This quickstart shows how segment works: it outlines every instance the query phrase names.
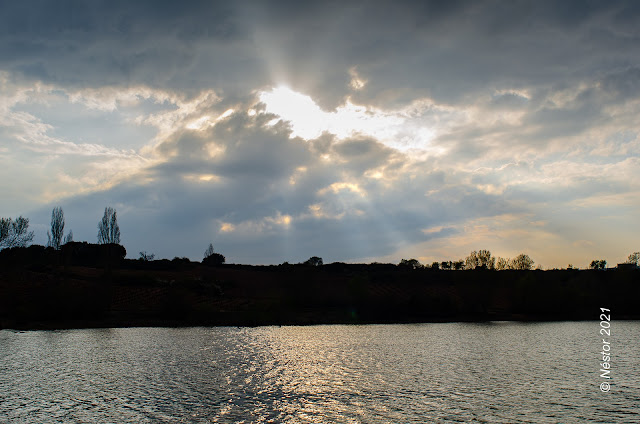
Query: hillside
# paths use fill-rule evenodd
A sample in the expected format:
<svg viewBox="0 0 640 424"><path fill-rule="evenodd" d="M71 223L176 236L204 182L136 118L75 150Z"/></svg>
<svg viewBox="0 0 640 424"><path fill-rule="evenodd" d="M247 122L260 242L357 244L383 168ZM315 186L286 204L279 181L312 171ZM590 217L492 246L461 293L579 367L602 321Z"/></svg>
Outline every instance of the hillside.
<svg viewBox="0 0 640 424"><path fill-rule="evenodd" d="M640 270L619 270L499 271L481 270L451 271L407 268L389 264L332 264L320 266L290 265L268 266L230 265L208 266L183 259L152 261L127 260L111 255L111 259L81 260L93 265L78 264L78 259L50 252L36 257L18 259L8 254L0 255L0 328L22 329L137 326L262 325L460 321L513 320L598 320L601 307L610 309L613 319L640 319Z"/></svg>

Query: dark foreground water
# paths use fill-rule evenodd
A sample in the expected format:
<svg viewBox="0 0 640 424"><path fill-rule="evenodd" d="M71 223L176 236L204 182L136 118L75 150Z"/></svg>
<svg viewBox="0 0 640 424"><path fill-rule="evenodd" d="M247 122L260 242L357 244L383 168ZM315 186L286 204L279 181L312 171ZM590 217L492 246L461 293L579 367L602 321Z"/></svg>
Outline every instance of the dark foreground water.
<svg viewBox="0 0 640 424"><path fill-rule="evenodd" d="M238 328L144 328L18 332L0 330L0 422L20 423L65 422L206 422L377 423L478 422L501 423L532 422L639 422L640 404L640 322L612 322L612 335L608 339L613 353L609 394L601 391L600 367L602 346L599 321L590 322L386 325Z"/></svg>

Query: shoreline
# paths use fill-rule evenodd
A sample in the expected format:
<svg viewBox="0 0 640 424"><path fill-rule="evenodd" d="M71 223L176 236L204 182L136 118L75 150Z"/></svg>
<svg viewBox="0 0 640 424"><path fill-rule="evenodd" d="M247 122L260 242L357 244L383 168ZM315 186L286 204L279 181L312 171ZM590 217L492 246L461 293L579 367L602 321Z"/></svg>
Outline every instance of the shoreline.
<svg viewBox="0 0 640 424"><path fill-rule="evenodd" d="M447 320L392 322L333 322L270 324L241 325L225 324L209 325L205 324L171 323L162 322L154 323L127 324L119 325L112 323L104 323L105 325L77 325L58 325L54 322L46 323L36 323L23 327L0 327L0 331L22 332L43 331L91 330L117 329L138 328L161 329L216 328L249 328L272 327L303 327L326 326L366 326L389 325L400 325L447 324L491 324L496 325L504 323L513 324L531 324L554 323L586 322L597 321L593 319L546 319L509 320L457 320L451 321ZM639 317L617 318L616 321L640 321Z"/></svg>

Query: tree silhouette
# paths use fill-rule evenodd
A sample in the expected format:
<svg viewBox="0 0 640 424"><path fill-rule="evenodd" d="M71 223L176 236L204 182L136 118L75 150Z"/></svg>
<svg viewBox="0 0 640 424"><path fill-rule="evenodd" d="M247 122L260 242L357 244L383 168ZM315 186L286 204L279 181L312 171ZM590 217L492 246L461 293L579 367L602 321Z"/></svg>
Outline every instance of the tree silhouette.
<svg viewBox="0 0 640 424"><path fill-rule="evenodd" d="M58 206L53 208L51 216L51 224L50 222L51 232L47 231L47 235L48 239L47 246L52 247L56 250L59 250L62 244L62 240L64 231L65 223L64 214L62 208Z"/></svg>
<svg viewBox="0 0 640 424"><path fill-rule="evenodd" d="M322 258L315 256L313 256L303 263L304 265L317 266L321 266L323 265L323 261Z"/></svg>
<svg viewBox="0 0 640 424"><path fill-rule="evenodd" d="M503 270L512 269L512 264L510 259L506 258L498 257L496 262L495 269L498 270Z"/></svg>
<svg viewBox="0 0 640 424"><path fill-rule="evenodd" d="M476 251L472 251L465 259L464 268L468 270L477 268L479 265L479 260L477 256L477 252Z"/></svg>
<svg viewBox="0 0 640 424"><path fill-rule="evenodd" d="M410 260L405 259L401 259L401 260L398 265L399 266L404 267L408 267L412 269L418 269L423 267L421 263L416 259L408 259Z"/></svg>
<svg viewBox="0 0 640 424"><path fill-rule="evenodd" d="M469 256L465 260L465 269L474 269L478 268L491 269L495 269L495 264L496 258L491 256L491 252L488 250L482 250L478 251L472 251Z"/></svg>
<svg viewBox="0 0 640 424"><path fill-rule="evenodd" d="M212 243L211 242L206 250L205 249L204 255L204 259L205 259L210 256L214 254L215 253L214 250Z"/></svg>
<svg viewBox="0 0 640 424"><path fill-rule="evenodd" d="M140 254L139 260L144 261L153 261L155 257L155 254L149 254L145 251L142 251L138 253Z"/></svg>
<svg viewBox="0 0 640 424"><path fill-rule="evenodd" d="M627 260L627 263L632 264L638 265L640 261L640 252L635 252L631 254L630 254Z"/></svg>
<svg viewBox="0 0 640 424"><path fill-rule="evenodd" d="M494 269L495 267L495 263L496 259L492 256L490 251L488 250L480 250L477 255L479 261L480 267L488 269Z"/></svg>
<svg viewBox="0 0 640 424"><path fill-rule="evenodd" d="M26 247L33 239L34 235L34 231L28 231L29 219L21 216L14 220L11 218L0 218L0 249L16 247Z"/></svg>
<svg viewBox="0 0 640 424"><path fill-rule="evenodd" d="M531 270L534 264L534 262L528 255L524 254L521 254L512 260L512 265L513 269L520 270Z"/></svg>
<svg viewBox="0 0 640 424"><path fill-rule="evenodd" d="M606 267L606 260L593 260L590 265L591 270L592 269L599 270L604 270Z"/></svg>
<svg viewBox="0 0 640 424"><path fill-rule="evenodd" d="M98 225L98 244L107 244L111 243L120 244L120 230L118 225L117 220L116 210L110 207L106 207L103 218Z"/></svg>
<svg viewBox="0 0 640 424"><path fill-rule="evenodd" d="M204 258L202 262L203 264L208 265L216 266L225 263L226 259L224 255L214 252L214 249L212 243L210 243L204 254Z"/></svg>

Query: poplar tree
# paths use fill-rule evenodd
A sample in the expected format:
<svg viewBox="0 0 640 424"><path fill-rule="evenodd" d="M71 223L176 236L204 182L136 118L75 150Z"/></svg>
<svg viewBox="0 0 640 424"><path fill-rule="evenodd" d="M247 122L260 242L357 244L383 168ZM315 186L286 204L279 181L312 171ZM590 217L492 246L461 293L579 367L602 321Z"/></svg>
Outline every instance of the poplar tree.
<svg viewBox="0 0 640 424"><path fill-rule="evenodd" d="M120 244L120 230L117 221L117 214L115 209L111 207L105 207L104 215L98 225L98 244L109 244L111 243Z"/></svg>
<svg viewBox="0 0 640 424"><path fill-rule="evenodd" d="M62 244L62 240L64 231L65 223L64 215L63 211L61 207L54 207L52 211L51 218L51 232L47 231L48 242L46 246L52 247L57 250L59 250Z"/></svg>

